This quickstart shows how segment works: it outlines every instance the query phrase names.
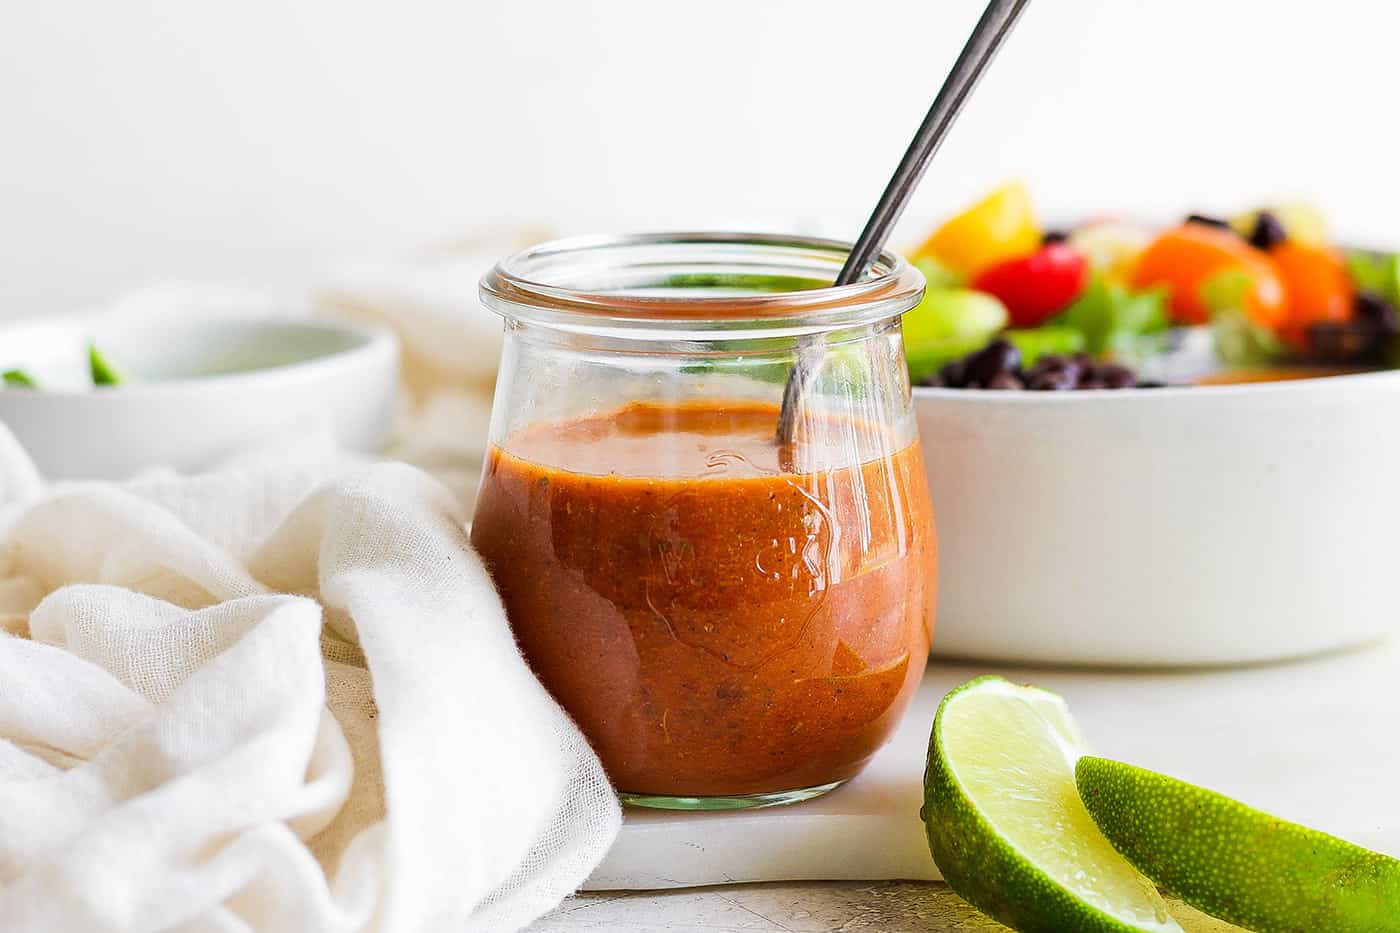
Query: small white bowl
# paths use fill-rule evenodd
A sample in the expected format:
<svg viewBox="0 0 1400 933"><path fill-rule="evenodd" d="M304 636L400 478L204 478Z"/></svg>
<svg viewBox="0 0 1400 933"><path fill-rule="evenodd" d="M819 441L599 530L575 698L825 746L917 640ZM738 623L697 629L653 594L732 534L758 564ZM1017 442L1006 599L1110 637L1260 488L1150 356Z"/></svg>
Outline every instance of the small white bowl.
<svg viewBox="0 0 1400 933"><path fill-rule="evenodd" d="M390 332L345 323L305 319L155 315L151 320L61 318L0 328L0 369L22 368L34 375L43 388L0 390L0 417L49 479L122 479L149 467L166 466L184 471L204 468L278 438L305 431L327 428L340 446L353 451L376 451L387 438L398 384L398 344ZM88 376L87 348L90 342L133 379L128 385L92 388Z"/></svg>
<svg viewBox="0 0 1400 933"><path fill-rule="evenodd" d="M940 656L1090 665L1145 666L1238 664L1303 656L1373 641L1400 630L1400 557L1400 371L1261 384L1057 393L915 389L915 404L934 504L939 543L939 594L933 651Z"/></svg>

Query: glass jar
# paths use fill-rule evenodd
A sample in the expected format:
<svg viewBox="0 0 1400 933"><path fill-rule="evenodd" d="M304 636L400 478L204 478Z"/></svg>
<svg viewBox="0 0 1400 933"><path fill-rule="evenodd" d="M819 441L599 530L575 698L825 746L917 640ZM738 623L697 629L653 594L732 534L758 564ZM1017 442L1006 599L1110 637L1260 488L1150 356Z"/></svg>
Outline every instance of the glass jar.
<svg viewBox="0 0 1400 933"><path fill-rule="evenodd" d="M935 599L932 518L902 344L900 317L922 296L923 277L901 258L884 252L865 281L831 288L850 244L811 238L723 233L572 239L535 247L502 262L482 280L482 300L506 319L506 336L491 424L489 450L471 534L500 591L514 635L535 673L586 734L626 803L703 810L806 800L856 775L893 731L925 668ZM781 443L776 432L785 385L800 357L805 375L790 439Z"/></svg>

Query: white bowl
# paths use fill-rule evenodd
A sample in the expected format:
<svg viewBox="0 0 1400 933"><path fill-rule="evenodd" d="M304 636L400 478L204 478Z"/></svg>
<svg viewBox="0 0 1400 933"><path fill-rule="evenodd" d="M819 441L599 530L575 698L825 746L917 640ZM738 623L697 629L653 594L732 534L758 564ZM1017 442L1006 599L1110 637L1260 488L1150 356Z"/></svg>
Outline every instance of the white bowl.
<svg viewBox="0 0 1400 933"><path fill-rule="evenodd" d="M1057 393L915 389L915 403L934 505L939 543L939 594L933 650L940 656L1073 664L1148 666L1235 664L1308 655L1376 640L1400 629L1400 578L1396 543L1400 525L1400 371L1263 384Z"/></svg>
<svg viewBox="0 0 1400 933"><path fill-rule="evenodd" d="M11 325L0 330L0 368L21 367L34 374L44 388L0 390L0 418L31 455L42 474L51 479L124 478L148 467L167 466L183 471L201 469L248 450L302 432L328 428L337 444L351 451L373 451L383 444L390 426L398 380L398 342L386 331L329 321L203 316L182 320L163 315L149 321L61 319ZM92 389L88 379L87 347L91 342L134 379L130 384Z"/></svg>

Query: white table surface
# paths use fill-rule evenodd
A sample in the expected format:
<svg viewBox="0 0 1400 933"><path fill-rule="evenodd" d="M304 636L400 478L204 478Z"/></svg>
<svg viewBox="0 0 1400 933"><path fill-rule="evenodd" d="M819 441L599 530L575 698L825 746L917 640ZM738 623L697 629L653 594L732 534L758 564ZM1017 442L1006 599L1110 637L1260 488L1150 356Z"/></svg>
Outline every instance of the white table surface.
<svg viewBox="0 0 1400 933"><path fill-rule="evenodd" d="M937 879L917 814L927 734L938 700L950 687L980 673L996 673L1053 689L1065 696L1096 751L1208 786L1256 806L1400 857L1400 809L1394 805L1395 774L1400 772L1400 743L1394 742L1394 724L1400 720L1400 641L1366 649L1288 664L1229 670L1118 672L1029 669L991 664L934 664L896 736L857 780L817 801L767 810L703 815L630 810L619 840L585 887L588 892L780 881L786 884L649 895L583 895L570 901L538 927L550 931L597 929L771 929L703 917L755 898L781 913L807 903L832 915L872 916L871 897L880 903L904 895L937 913L943 886L791 884L819 880Z"/></svg>

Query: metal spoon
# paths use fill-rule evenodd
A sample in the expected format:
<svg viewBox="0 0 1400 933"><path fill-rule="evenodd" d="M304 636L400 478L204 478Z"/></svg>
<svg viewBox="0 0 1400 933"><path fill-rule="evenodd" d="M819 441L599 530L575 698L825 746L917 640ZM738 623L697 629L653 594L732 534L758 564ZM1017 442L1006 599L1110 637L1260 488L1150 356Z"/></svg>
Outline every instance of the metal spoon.
<svg viewBox="0 0 1400 933"><path fill-rule="evenodd" d="M861 279L878 256L933 156L974 88L983 71L995 55L1029 0L991 0L972 32L856 242L833 285L848 285ZM804 398L819 371L823 357L811 336L799 339L795 363L785 385L777 432L784 463L790 464L797 422Z"/></svg>

